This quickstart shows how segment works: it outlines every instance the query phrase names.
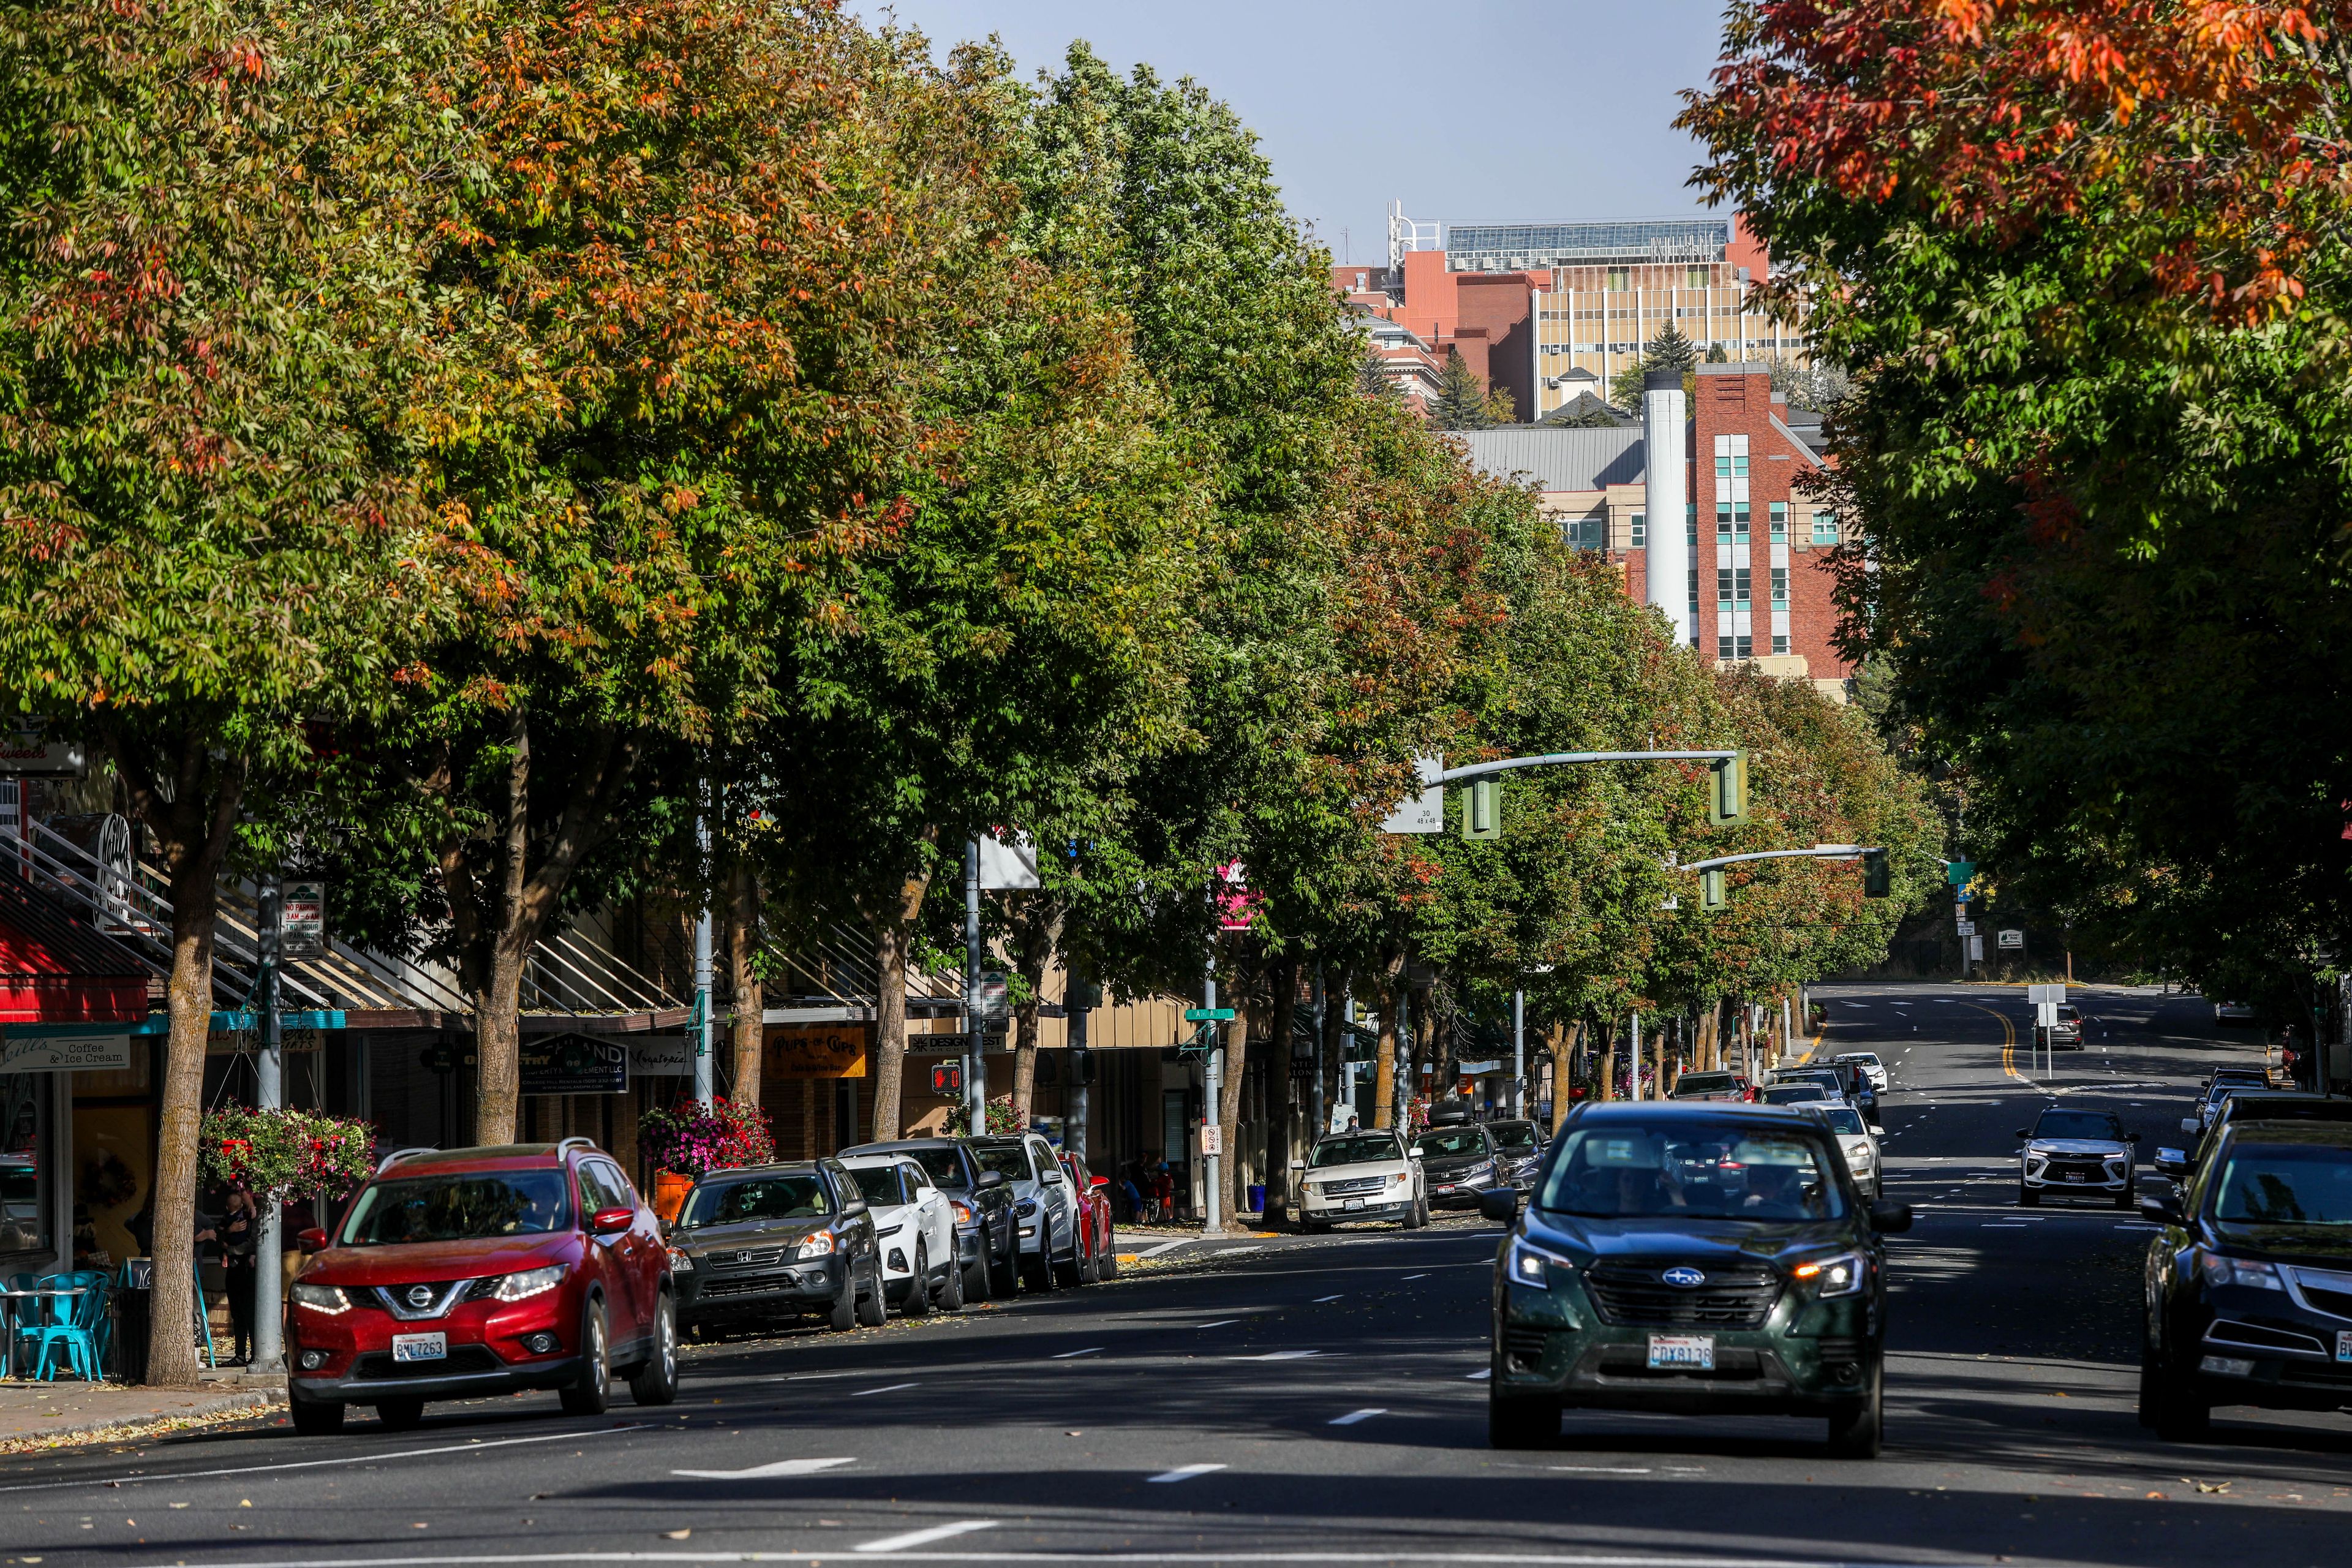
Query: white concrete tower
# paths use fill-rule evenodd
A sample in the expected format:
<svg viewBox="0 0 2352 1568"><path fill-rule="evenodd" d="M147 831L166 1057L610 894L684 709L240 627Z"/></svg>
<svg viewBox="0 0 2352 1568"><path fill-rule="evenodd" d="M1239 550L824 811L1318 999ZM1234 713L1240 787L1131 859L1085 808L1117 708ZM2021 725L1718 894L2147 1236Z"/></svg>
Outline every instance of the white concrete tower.
<svg viewBox="0 0 2352 1568"><path fill-rule="evenodd" d="M1645 377L1643 406L1645 476L1646 603L1662 610L1673 625L1677 644L1690 647L1696 634L1692 610L1691 560L1687 516L1689 498L1686 472L1687 413L1681 371L1650 371Z"/></svg>

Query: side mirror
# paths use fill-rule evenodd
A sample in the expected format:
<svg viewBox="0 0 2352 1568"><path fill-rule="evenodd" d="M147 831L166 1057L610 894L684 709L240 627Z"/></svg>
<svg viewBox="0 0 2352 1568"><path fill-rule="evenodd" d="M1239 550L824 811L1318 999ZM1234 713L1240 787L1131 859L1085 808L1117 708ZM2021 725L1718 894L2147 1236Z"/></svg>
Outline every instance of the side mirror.
<svg viewBox="0 0 2352 1568"><path fill-rule="evenodd" d="M2193 1135L2200 1131L2200 1125L2198 1118L2183 1118L2179 1124L2182 1132Z"/></svg>
<svg viewBox="0 0 2352 1568"><path fill-rule="evenodd" d="M1419 1161L1424 1158L1423 1152L1417 1145L1408 1149L1408 1158L1414 1161Z"/></svg>
<svg viewBox="0 0 2352 1568"><path fill-rule="evenodd" d="M635 1211L633 1207L614 1206L595 1211L591 1216L589 1227L592 1234L602 1236L613 1235L627 1231L635 1222Z"/></svg>
<svg viewBox="0 0 2352 1568"><path fill-rule="evenodd" d="M1509 1224L1517 1217L1519 1197L1515 1189L1502 1188L1480 1192L1477 1200L1477 1206L1483 1217L1501 1224Z"/></svg>
<svg viewBox="0 0 2352 1568"><path fill-rule="evenodd" d="M2029 1140L2032 1136L2030 1130L2022 1128L2016 1130L2015 1136L2020 1140Z"/></svg>
<svg viewBox="0 0 2352 1568"><path fill-rule="evenodd" d="M1883 1137L1886 1136L1885 1129L1881 1125L1873 1123L1869 1127L1869 1131L1874 1137Z"/></svg>
<svg viewBox="0 0 2352 1568"><path fill-rule="evenodd" d="M306 1255L326 1249L329 1244L328 1234L321 1228L313 1226L299 1230L296 1238L299 1249Z"/></svg>
<svg viewBox="0 0 2352 1568"><path fill-rule="evenodd" d="M2186 1224L2185 1212L2177 1194L2168 1194L2162 1196L2151 1196L2140 1198L2139 1210L2144 1218L2162 1225L2181 1226Z"/></svg>
<svg viewBox="0 0 2352 1568"><path fill-rule="evenodd" d="M842 1213L845 1217L855 1217L868 1213L869 1205L862 1196L856 1196L851 1198L844 1205Z"/></svg>
<svg viewBox="0 0 2352 1568"><path fill-rule="evenodd" d="M1003 1186L1005 1179L1002 1172L991 1170L982 1173L978 1179L976 1190L986 1191Z"/></svg>
<svg viewBox="0 0 2352 1568"><path fill-rule="evenodd" d="M1868 1215L1873 1230L1882 1234L1901 1234L1908 1231L1913 1226L1913 1211L1910 1205L1894 1202L1877 1202L1870 1205Z"/></svg>
<svg viewBox="0 0 2352 1568"><path fill-rule="evenodd" d="M1295 1172L1307 1170L1307 1163L1302 1159L1293 1159L1288 1163L1288 1168Z"/></svg>
<svg viewBox="0 0 2352 1568"><path fill-rule="evenodd" d="M2154 1165L2158 1173L2177 1179L2185 1177L2188 1171L2188 1160L2184 1150L2159 1147L2155 1153Z"/></svg>
<svg viewBox="0 0 2352 1568"><path fill-rule="evenodd" d="M1102 1175L1095 1175L1091 1178L1090 1186L1092 1190L1099 1190L1108 1188L1110 1184L1109 1177Z"/></svg>

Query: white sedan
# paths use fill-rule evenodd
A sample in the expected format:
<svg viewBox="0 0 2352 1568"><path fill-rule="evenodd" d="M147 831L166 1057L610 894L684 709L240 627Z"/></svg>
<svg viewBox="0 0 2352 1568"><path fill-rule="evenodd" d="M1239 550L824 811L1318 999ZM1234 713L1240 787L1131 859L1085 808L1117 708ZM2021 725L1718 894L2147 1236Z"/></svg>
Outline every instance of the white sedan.
<svg viewBox="0 0 2352 1568"><path fill-rule="evenodd" d="M1409 1230L1428 1223L1427 1193L1418 1147L1410 1148L1393 1131L1339 1133L1318 1141L1304 1162L1294 1162L1292 1169L1305 1171L1300 1217L1302 1229L1311 1234L1326 1230L1334 1223L1393 1219Z"/></svg>
<svg viewBox="0 0 2352 1568"><path fill-rule="evenodd" d="M885 1295L906 1317L928 1314L935 1300L943 1310L957 1310L963 1306L962 1272L958 1262L954 1205L917 1162L902 1153L844 1156L839 1163L848 1170L868 1206L881 1256Z"/></svg>
<svg viewBox="0 0 2352 1568"><path fill-rule="evenodd" d="M1874 1202L1884 1197L1883 1159L1876 1137L1882 1130L1865 1122L1859 1110L1844 1103L1809 1105L1828 1122L1855 1181Z"/></svg>

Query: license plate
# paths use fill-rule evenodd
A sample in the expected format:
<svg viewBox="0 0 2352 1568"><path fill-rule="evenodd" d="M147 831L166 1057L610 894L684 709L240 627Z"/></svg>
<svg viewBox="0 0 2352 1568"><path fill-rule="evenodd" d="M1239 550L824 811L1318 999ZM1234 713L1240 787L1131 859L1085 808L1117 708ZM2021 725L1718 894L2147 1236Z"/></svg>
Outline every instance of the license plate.
<svg viewBox="0 0 2352 1568"><path fill-rule="evenodd" d="M2352 1331L2339 1331L2336 1340L2336 1359L2339 1362L2352 1362Z"/></svg>
<svg viewBox="0 0 2352 1568"><path fill-rule="evenodd" d="M1454 1185L1451 1184L1440 1184L1435 1190L1440 1193L1452 1193L1454 1189Z"/></svg>
<svg viewBox="0 0 2352 1568"><path fill-rule="evenodd" d="M393 1359L396 1363L417 1363L446 1359L447 1354L446 1336L444 1332L394 1335L392 1342Z"/></svg>
<svg viewBox="0 0 2352 1568"><path fill-rule="evenodd" d="M1360 1197L1351 1197L1344 1200L1342 1205L1343 1210L1361 1210L1364 1205L1364 1200Z"/></svg>
<svg viewBox="0 0 2352 1568"><path fill-rule="evenodd" d="M2087 1182L2088 1178L2086 1174L2082 1173L2066 1173L2063 1178L2067 1183L2080 1184Z"/></svg>
<svg viewBox="0 0 2352 1568"><path fill-rule="evenodd" d="M1654 1336L1648 1341L1648 1363L1649 1367L1710 1371L1714 1369L1715 1341L1712 1336Z"/></svg>

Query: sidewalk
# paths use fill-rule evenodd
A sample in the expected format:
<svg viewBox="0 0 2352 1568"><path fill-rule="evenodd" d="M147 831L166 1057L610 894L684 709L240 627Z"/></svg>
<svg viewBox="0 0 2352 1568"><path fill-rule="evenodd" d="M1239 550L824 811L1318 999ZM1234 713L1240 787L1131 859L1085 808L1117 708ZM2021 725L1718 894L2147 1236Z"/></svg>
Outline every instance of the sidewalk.
<svg viewBox="0 0 2352 1568"><path fill-rule="evenodd" d="M111 1384L0 1382L0 1453L19 1453L64 1444L149 1436L183 1427L240 1415L262 1414L283 1406L283 1379L248 1378L226 1369L193 1388L131 1387Z"/></svg>

